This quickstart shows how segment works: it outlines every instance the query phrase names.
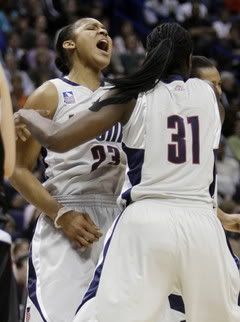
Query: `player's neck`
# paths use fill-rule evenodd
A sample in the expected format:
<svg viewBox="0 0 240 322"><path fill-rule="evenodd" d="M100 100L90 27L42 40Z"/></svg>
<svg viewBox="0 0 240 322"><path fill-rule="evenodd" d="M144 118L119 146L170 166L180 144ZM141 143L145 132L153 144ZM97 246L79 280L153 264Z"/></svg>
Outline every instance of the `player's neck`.
<svg viewBox="0 0 240 322"><path fill-rule="evenodd" d="M74 66L71 70L68 76L71 81L85 86L94 91L95 90L100 86L100 72L86 66Z"/></svg>

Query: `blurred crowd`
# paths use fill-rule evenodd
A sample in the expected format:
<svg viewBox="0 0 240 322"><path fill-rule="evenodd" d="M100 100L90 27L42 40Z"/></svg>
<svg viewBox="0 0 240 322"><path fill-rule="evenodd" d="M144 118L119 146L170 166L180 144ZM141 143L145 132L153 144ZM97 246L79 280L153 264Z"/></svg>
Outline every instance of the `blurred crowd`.
<svg viewBox="0 0 240 322"><path fill-rule="evenodd" d="M117 77L133 71L141 64L145 55L145 39L148 32L160 22L177 21L190 31L194 42L194 54L206 56L214 62L221 75L223 93L222 98L226 111L222 137L217 157L219 203L223 210L229 213L240 213L240 64L240 0L204 0L200 1L164 0L85 0L10 0L6 1L0 0L0 60L4 67L11 91L11 95L15 112L22 108L27 98L37 87L50 78L61 77L61 73L55 68L54 35L59 28L80 18L88 16L101 20L108 30L113 39L113 53L111 63L105 72L105 76L112 77ZM6 181L5 186L8 203L6 207L5 228L11 235L13 239L12 255L14 266L14 270L18 284L20 302L24 295L24 286L26 278L26 267L28 250L38 212L33 206L28 204ZM230 234L231 241L235 252L240 256L240 234ZM43 163L40 159L35 170L36 176L43 178Z"/></svg>

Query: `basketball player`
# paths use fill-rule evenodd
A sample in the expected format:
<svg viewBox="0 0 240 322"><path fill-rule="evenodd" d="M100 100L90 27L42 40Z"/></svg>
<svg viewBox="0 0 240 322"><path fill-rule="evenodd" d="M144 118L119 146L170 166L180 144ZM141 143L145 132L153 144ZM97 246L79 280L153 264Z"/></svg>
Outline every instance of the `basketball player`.
<svg viewBox="0 0 240 322"><path fill-rule="evenodd" d="M27 316L30 321L36 322L40 321L67 322L71 321L82 297L92 277L102 246L103 236L119 212L116 203L116 199L120 192L123 177L124 161L121 149L121 126L117 124L112 128L91 141L66 153L61 154L48 151L45 160L48 166L45 172L47 179L43 186L34 176L32 171L40 152L41 146L31 137L27 142L17 141L17 165L11 180L12 184L29 202L41 210L42 214L38 220L31 247L29 264ZM59 68L66 76L60 79L53 79L40 86L28 99L25 105L25 109L30 107L37 109L47 106L50 111L50 117L55 121L62 123L73 117L77 113L86 110L102 95L104 90L100 85L101 70L109 64L111 53L112 43L105 28L99 21L89 18L84 18L64 28L59 32L56 43L57 58L56 63Z"/></svg>
<svg viewBox="0 0 240 322"><path fill-rule="evenodd" d="M4 177L7 178L12 175L15 165L15 158L16 154L15 149L15 134L13 116L11 100L6 79L1 64L0 67L0 110L1 114L0 125L0 196L0 273L0 321L6 321L19 322L19 312L17 296L17 287L12 268L11 251L11 237L4 229L6 221L5 215L7 202L4 194L3 185L3 181Z"/></svg>
<svg viewBox="0 0 240 322"><path fill-rule="evenodd" d="M168 296L175 288L179 288L184 300L186 312L186 321L191 322L237 322L240 318L240 308L237 304L240 282L238 270L227 246L223 228L213 210L213 202L209 187L213 179L214 149L218 147L221 129L221 124L217 101L213 89L204 81L197 79L188 79L190 72L192 45L189 33L177 24L164 24L155 28L148 37L147 44L148 54L142 66L135 74L112 81L114 88L90 108L62 125L46 120L34 111L20 112L19 119L26 123L31 133L51 148L64 138L64 148L82 144L95 137L117 122L124 124L123 147L127 156L128 167L120 202L127 207L117 219L107 240L93 280L82 304L96 294L96 321L103 322L158 321L159 315L165 306ZM86 321L79 310L79 321Z"/></svg>

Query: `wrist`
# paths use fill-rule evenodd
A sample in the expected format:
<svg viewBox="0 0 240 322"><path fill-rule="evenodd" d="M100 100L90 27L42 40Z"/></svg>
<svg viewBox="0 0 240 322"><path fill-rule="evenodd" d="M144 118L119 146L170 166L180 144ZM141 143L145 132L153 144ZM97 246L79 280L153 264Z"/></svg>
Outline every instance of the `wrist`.
<svg viewBox="0 0 240 322"><path fill-rule="evenodd" d="M73 211L73 209L65 206L64 206L60 208L57 213L56 217L54 219L54 226L57 230L58 229L62 228L62 226L60 222L62 217L67 213Z"/></svg>

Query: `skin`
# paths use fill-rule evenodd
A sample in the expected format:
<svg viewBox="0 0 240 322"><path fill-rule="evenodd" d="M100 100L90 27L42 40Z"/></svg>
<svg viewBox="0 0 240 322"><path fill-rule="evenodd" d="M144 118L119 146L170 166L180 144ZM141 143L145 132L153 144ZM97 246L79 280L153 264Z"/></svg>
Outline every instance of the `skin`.
<svg viewBox="0 0 240 322"><path fill-rule="evenodd" d="M66 40L63 44L63 48L68 51L71 64L71 69L68 76L71 81L81 84L93 90L97 89L100 85L100 76L101 70L109 64L111 55L112 43L105 28L99 21L90 18L86 18L77 22L73 39ZM32 172L40 152L41 146L32 136L26 142L25 135L28 134L24 126L16 124L17 134L22 140L17 140L17 157L16 168L10 180L12 185L22 194L27 201L35 206L54 221L58 211L63 205L57 202L34 176ZM78 247L86 247L98 239L102 235L99 229L87 214L83 214L75 211L70 211L63 215L58 221L65 235ZM22 111L27 112L30 108L35 110L42 109L51 118L53 117L57 107L58 101L58 95L55 86L50 82L46 82L35 91L28 99ZM98 41L103 39L108 43L108 50L104 51L97 48ZM44 107L47 107L47 112Z"/></svg>
<svg viewBox="0 0 240 322"><path fill-rule="evenodd" d="M1 101L0 105L1 111L1 116L0 127L1 133L4 149L5 158L4 159L4 175L7 179L13 174L15 166L16 156L15 137L15 133L13 115L12 105L11 100L6 78L3 71L2 66L0 66L0 95Z"/></svg>
<svg viewBox="0 0 240 322"><path fill-rule="evenodd" d="M203 80L207 80L213 84L215 92L217 97L221 97L222 93L221 83L222 85L221 77L217 68L213 67L201 67L203 68L198 68L198 78L202 79ZM223 123L225 116L225 110L223 106L219 100L219 109L221 121Z"/></svg>

